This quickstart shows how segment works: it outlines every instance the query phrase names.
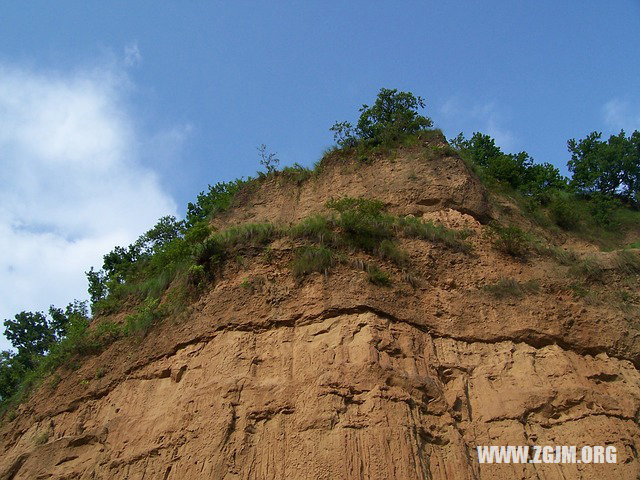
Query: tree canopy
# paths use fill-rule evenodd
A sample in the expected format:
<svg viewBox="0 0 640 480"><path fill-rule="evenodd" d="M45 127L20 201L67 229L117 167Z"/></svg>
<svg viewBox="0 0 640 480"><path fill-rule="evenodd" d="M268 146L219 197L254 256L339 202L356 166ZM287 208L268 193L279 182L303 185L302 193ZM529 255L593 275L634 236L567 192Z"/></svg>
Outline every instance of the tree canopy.
<svg viewBox="0 0 640 480"><path fill-rule="evenodd" d="M570 185L576 192L588 195L595 193L607 197L617 197L629 203L637 206L640 199L640 133L636 130L628 138L622 129L618 135L611 135L607 141L602 140L602 133L594 131L581 140L570 139L567 144L571 157L568 163L568 169L573 173Z"/></svg>

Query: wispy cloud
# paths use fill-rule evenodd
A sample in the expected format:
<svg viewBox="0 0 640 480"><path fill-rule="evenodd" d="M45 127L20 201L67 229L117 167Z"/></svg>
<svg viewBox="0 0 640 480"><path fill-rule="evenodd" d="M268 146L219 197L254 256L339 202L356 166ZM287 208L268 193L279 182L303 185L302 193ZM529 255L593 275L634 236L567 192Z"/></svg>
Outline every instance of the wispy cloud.
<svg viewBox="0 0 640 480"><path fill-rule="evenodd" d="M85 271L92 265L101 266L101 256L116 245L128 244L161 216L177 212L174 202L161 188L156 174L140 164L140 146L153 141L157 135L141 133L127 106L128 80L117 67L79 70L72 73L42 72L0 65L0 185L0 321L24 309L45 309L50 304L62 305L73 299L86 296ZM165 141L170 145L181 140L170 136ZM6 347L4 340L0 338L0 347Z"/></svg>
<svg viewBox="0 0 640 480"><path fill-rule="evenodd" d="M124 51L124 62L126 66L132 67L136 66L140 64L142 60L142 56L138 46L137 42L132 43L132 44L125 46Z"/></svg>
<svg viewBox="0 0 640 480"><path fill-rule="evenodd" d="M612 99L603 106L603 113L605 122L612 130L619 130L623 129L628 132L631 132L635 130L640 130L640 108L634 109L630 102L617 99Z"/></svg>
<svg viewBox="0 0 640 480"><path fill-rule="evenodd" d="M477 131L488 134L493 137L498 145L502 147L505 151L509 151L515 147L517 139L513 132L503 125L506 123L505 114L498 106L495 102L489 102L478 104L466 105L456 98L451 98L442 104L439 109L440 113L446 122L465 127L468 134Z"/></svg>

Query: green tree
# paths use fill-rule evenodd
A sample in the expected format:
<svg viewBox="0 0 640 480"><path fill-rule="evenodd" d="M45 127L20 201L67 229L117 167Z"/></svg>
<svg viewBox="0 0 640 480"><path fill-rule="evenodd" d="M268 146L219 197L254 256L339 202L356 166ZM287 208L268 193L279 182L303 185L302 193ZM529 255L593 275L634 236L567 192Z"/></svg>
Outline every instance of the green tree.
<svg viewBox="0 0 640 480"><path fill-rule="evenodd" d="M0 401L4 401L13 395L16 391L26 371L24 366L16 360L16 355L9 351L2 351L0 354Z"/></svg>
<svg viewBox="0 0 640 480"><path fill-rule="evenodd" d="M92 266L89 271L85 273L88 283L88 291L91 303L94 304L100 300L104 299L108 293L108 288L106 284L106 273L102 270L95 271Z"/></svg>
<svg viewBox="0 0 640 480"><path fill-rule="evenodd" d="M52 331L57 341L66 336L68 332L69 325L79 319L88 319L88 311L87 302L75 300L66 306L64 310L51 305L49 309L49 316L51 320L48 322L50 330Z"/></svg>
<svg viewBox="0 0 640 480"><path fill-rule="evenodd" d="M140 250L143 254L150 255L162 249L173 240L182 236L184 231L185 226L184 221L178 221L174 216L168 215L160 218L154 227L149 230L137 240L136 245L138 245Z"/></svg>
<svg viewBox="0 0 640 480"><path fill-rule="evenodd" d="M15 315L13 320L7 319L4 321L5 331L4 333L6 337L17 350L19 359L27 368L32 369L36 366L37 357L41 356L48 351L50 347L55 341L55 333L49 324L45 316L42 312L28 312L24 311Z"/></svg>
<svg viewBox="0 0 640 480"><path fill-rule="evenodd" d="M459 150L478 166L487 168L491 159L498 157L504 154L499 147L495 145L495 140L488 135L476 131L468 141L461 133L451 141L451 145Z"/></svg>
<svg viewBox="0 0 640 480"><path fill-rule="evenodd" d="M573 173L570 185L575 191L582 194L591 195L597 194L606 198L613 198L618 197L630 203L637 205L640 198L640 132L636 131L628 138L623 130L617 135L611 135L607 141L602 141L602 132L592 132L583 139L578 140L570 139L567 143L572 158L568 161L568 169Z"/></svg>
<svg viewBox="0 0 640 480"><path fill-rule="evenodd" d="M527 152L523 151L517 154L506 154L495 144L495 140L488 135L476 131L470 139L466 139L462 133L455 138L451 140L451 145L458 149L461 155L469 160L479 167L484 174L525 194L530 195L541 201L548 202L550 190L563 190L566 186L566 179L562 177L558 169L549 163L536 164Z"/></svg>
<svg viewBox="0 0 640 480"><path fill-rule="evenodd" d="M410 135L433 126L431 119L420 114L418 110L426 108L424 99L409 92L405 92L394 89L381 88L373 105L371 106L364 104L359 110L360 116L355 129L350 122L344 121L335 123L330 130L334 132L334 138L340 147L346 147L355 146L360 140L372 144L390 144Z"/></svg>
<svg viewBox="0 0 640 480"><path fill-rule="evenodd" d="M188 202L185 228L189 228L199 222L207 220L211 216L227 210L230 206L235 196L250 180L246 180L238 179L231 182L220 182L214 185L208 185L208 191L198 194L196 203Z"/></svg>

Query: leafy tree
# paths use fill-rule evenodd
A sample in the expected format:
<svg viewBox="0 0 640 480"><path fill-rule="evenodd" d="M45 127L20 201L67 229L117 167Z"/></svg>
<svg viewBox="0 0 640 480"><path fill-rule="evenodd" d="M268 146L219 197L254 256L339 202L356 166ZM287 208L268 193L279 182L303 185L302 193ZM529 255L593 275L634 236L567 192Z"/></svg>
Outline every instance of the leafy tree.
<svg viewBox="0 0 640 480"><path fill-rule="evenodd" d="M227 210L230 206L235 196L246 184L249 180L238 179L231 182L220 182L213 186L209 185L207 192L202 192L198 194L196 203L188 202L185 228L189 228L199 222L206 220L211 216Z"/></svg>
<svg viewBox="0 0 640 480"><path fill-rule="evenodd" d="M35 365L35 358L47 352L50 347L55 340L55 333L51 328L45 316L42 312L27 312L23 311L15 315L13 320L7 318L4 322L5 330L4 334L18 352L25 365L32 369Z"/></svg>
<svg viewBox="0 0 640 480"><path fill-rule="evenodd" d="M528 167L526 185L525 189L535 195L542 195L546 192L552 190L564 190L567 185L567 179L561 175L559 169L546 162L541 164L532 164Z"/></svg>
<svg viewBox="0 0 640 480"><path fill-rule="evenodd" d="M71 324L79 319L83 320L89 318L88 311L87 302L75 300L66 306L64 310L51 305L49 309L49 315L51 319L49 323L50 330L52 331L57 341L66 336L68 332L69 325Z"/></svg>
<svg viewBox="0 0 640 480"><path fill-rule="evenodd" d="M618 135L611 135L607 141L602 141L602 132L592 132L583 139L577 140L571 139L566 143L572 156L567 165L573 175L570 184L576 192L589 195L597 194L609 198L619 197L630 203L637 204L640 199L640 132L636 131L628 138L622 129Z"/></svg>
<svg viewBox="0 0 640 480"><path fill-rule="evenodd" d="M106 284L106 273L102 270L95 271L92 266L89 271L84 273L87 277L88 283L88 291L90 298L91 303L94 304L100 300L104 299L108 293L108 288Z"/></svg>
<svg viewBox="0 0 640 480"><path fill-rule="evenodd" d="M353 147L357 144L357 140L354 128L350 122L346 121L336 122L329 130L334 132L334 141L341 147Z"/></svg>
<svg viewBox="0 0 640 480"><path fill-rule="evenodd" d="M340 147L353 147L360 141L372 144L388 144L399 140L407 136L428 128L432 126L432 119L419 114L419 110L425 108L425 102L420 96L416 97L412 93L399 91L395 89L381 88L373 105L371 106L364 104L359 110L360 116L355 129L350 122L344 121L335 123L330 130L334 132L334 138Z"/></svg>
<svg viewBox="0 0 640 480"><path fill-rule="evenodd" d="M451 145L465 153L476 165L487 168L490 160L504 154L499 147L495 145L495 140L488 135L476 131L468 141L461 133L451 141Z"/></svg>
<svg viewBox="0 0 640 480"><path fill-rule="evenodd" d="M136 262L144 253L139 243L135 243L125 248L117 245L111 252L103 256L103 269L109 282L119 284L124 283L127 277L133 269Z"/></svg>
<svg viewBox="0 0 640 480"><path fill-rule="evenodd" d="M527 152L523 151L517 154L506 154L495 144L495 140L488 135L476 131L470 139L466 139L462 133L451 141L452 146L458 149L462 155L470 160L481 169L483 173L496 180L528 195L533 196L541 201L549 201L547 192L553 189L562 189L566 187L566 181L557 168L548 163L536 164Z"/></svg>
<svg viewBox="0 0 640 480"><path fill-rule="evenodd" d="M26 371L24 365L17 361L16 355L9 351L2 351L0 354L0 401L4 401L13 395L16 391Z"/></svg>
<svg viewBox="0 0 640 480"><path fill-rule="evenodd" d="M163 216L157 221L156 225L139 238L136 243L143 254L150 255L162 249L169 243L177 238L181 237L185 226L184 221L179 221L173 216Z"/></svg>

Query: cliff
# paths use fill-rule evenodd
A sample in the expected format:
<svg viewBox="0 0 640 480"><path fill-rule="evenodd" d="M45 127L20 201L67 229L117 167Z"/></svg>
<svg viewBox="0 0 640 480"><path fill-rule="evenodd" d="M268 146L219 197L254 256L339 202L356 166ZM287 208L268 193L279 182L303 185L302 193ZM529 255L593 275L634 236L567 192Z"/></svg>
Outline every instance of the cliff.
<svg viewBox="0 0 640 480"><path fill-rule="evenodd" d="M408 253L412 272L385 263L393 281L392 286L374 285L355 263L339 263L326 274L313 273L300 280L289 269L298 241L282 237L270 243L268 259L258 247L243 248L237 260L227 260L218 275L182 315L167 318L142 338L118 340L100 354L82 359L77 369L61 368L57 382L45 382L0 430L0 478L5 479L354 479L631 479L640 474L640 326L635 305L613 302L617 290L637 290L637 275L621 272L614 253L595 253L604 265L596 302L574 295L571 267L537 249L518 259L495 249L489 219L503 219L507 200L491 197L466 166L442 141L400 149L365 163L353 158L330 157L317 176L295 183L274 175L238 197L234 209L213 221L218 228L258 220L287 225L324 210L327 200L344 196L378 198L393 215L435 220L450 228L467 229L472 251L457 251L439 243L416 238L400 238L401 246ZM477 445L613 445L618 449L616 464L478 464ZM548 235L549 240L587 252L594 249L576 240ZM514 216L526 229L535 229L524 217ZM367 254L353 252L354 260L369 261Z"/></svg>

